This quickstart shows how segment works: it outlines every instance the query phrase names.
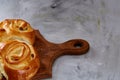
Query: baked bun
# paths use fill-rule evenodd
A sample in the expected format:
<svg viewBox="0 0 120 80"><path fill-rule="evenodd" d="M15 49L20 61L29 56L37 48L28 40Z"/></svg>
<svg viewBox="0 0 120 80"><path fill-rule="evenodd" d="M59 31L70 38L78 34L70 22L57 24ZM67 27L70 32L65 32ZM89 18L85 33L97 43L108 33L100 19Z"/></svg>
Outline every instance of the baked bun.
<svg viewBox="0 0 120 80"><path fill-rule="evenodd" d="M6 20L0 23L0 80L3 80L3 76L6 80L30 80L37 72L40 66L40 62L37 53L34 48L33 45L35 41L34 42L35 35L34 31L27 22L24 21L19 19L8 19L10 20Z"/></svg>

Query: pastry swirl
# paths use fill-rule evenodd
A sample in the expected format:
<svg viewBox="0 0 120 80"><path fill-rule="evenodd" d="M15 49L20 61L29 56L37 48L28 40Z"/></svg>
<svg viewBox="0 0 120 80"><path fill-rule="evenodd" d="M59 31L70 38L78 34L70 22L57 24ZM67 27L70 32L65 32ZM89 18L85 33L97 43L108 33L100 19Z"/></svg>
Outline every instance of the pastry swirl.
<svg viewBox="0 0 120 80"><path fill-rule="evenodd" d="M32 77L34 76L37 71L39 67L39 60L37 55L33 47L30 45L23 42L15 41L9 41L7 42L6 42L4 47L3 48L0 53L0 57L2 58L2 62L4 66L5 71L8 76L7 75L8 80L14 80L12 79L19 80L28 80ZM11 75L12 72L15 75Z"/></svg>

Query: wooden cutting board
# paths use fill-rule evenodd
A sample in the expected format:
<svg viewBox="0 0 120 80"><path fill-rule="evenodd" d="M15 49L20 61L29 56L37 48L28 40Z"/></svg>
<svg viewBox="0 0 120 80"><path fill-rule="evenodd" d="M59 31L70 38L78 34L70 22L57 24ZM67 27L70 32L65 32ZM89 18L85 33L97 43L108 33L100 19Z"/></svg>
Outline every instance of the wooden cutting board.
<svg viewBox="0 0 120 80"><path fill-rule="evenodd" d="M55 60L60 56L65 55L81 55L86 53L87 51L88 53L89 47L89 43L86 41L82 39L76 39L70 40L60 44L56 44L48 41L44 38L38 30L35 30L36 38L36 40L34 46L39 55L40 63L40 68L36 75L34 76L32 80L38 80L46 78L51 78L52 76L52 65Z"/></svg>

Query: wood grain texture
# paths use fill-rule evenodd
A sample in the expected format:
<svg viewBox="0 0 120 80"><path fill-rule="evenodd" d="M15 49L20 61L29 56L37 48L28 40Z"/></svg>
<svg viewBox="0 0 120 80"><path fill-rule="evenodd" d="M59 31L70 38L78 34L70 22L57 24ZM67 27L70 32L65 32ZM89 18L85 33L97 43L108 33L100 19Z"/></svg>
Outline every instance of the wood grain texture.
<svg viewBox="0 0 120 80"><path fill-rule="evenodd" d="M67 41L63 43L57 44L47 41L41 34L37 29L35 32L36 36L36 40L34 46L39 55L40 59L40 66L41 64L40 68L37 73L32 79L33 80L35 80L47 78L51 78L52 76L52 65L56 59L60 56L65 55L81 55L86 53L87 51L88 53L89 47L89 43L86 41L82 39L75 39Z"/></svg>

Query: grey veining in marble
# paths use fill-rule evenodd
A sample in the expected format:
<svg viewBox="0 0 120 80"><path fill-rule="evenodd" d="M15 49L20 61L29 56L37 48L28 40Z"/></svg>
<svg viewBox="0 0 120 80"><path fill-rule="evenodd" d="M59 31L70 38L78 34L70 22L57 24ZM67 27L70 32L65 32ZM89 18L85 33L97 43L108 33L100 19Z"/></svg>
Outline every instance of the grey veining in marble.
<svg viewBox="0 0 120 80"><path fill-rule="evenodd" d="M7 18L20 18L25 20L29 22L34 28L39 29L46 39L53 42L58 43L60 43L70 39L81 38L87 40L90 44L90 50L87 55L77 56L65 56L61 57L54 63L53 68L53 78L49 79L43 79L46 80L120 80L120 27L120 0L0 0L0 19L1 21Z"/></svg>

